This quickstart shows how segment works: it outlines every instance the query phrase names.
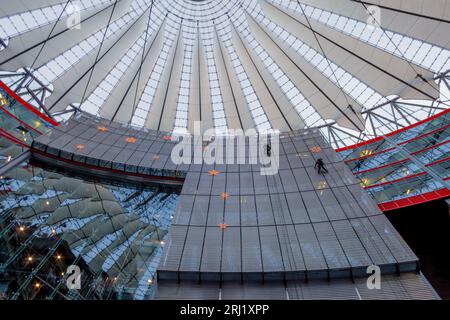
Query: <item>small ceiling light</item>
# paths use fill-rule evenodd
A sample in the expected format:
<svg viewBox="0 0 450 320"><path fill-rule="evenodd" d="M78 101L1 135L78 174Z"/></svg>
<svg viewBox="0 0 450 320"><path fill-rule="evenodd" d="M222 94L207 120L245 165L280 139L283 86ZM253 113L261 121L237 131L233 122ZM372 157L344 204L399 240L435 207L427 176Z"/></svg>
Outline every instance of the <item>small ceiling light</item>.
<svg viewBox="0 0 450 320"><path fill-rule="evenodd" d="M148 281L147 281L149 285L153 284L153 280L152 279L148 279Z"/></svg>
<svg viewBox="0 0 450 320"><path fill-rule="evenodd" d="M228 225L225 223L221 223L220 225L219 223L219 227L222 231L223 230L227 229Z"/></svg>
<svg viewBox="0 0 450 320"><path fill-rule="evenodd" d="M46 201L46 204L47 206L51 204L50 203L49 201Z"/></svg>
<svg viewBox="0 0 450 320"><path fill-rule="evenodd" d="M56 259L61 260L62 258L62 256L58 254L56 257Z"/></svg>
<svg viewBox="0 0 450 320"><path fill-rule="evenodd" d="M230 196L228 192L223 192L219 195L221 195L222 199L227 200Z"/></svg>
<svg viewBox="0 0 450 320"><path fill-rule="evenodd" d="M30 262L34 261L33 260L33 257L31 256L30 256L26 259Z"/></svg>
<svg viewBox="0 0 450 320"><path fill-rule="evenodd" d="M24 226L20 226L19 229L21 232L25 231L25 227Z"/></svg>
<svg viewBox="0 0 450 320"><path fill-rule="evenodd" d="M52 229L51 232L54 236L56 234L56 230L54 229Z"/></svg>
<svg viewBox="0 0 450 320"><path fill-rule="evenodd" d="M327 182L325 181L321 181L317 184L317 188L320 190L323 189L327 187Z"/></svg>
<svg viewBox="0 0 450 320"><path fill-rule="evenodd" d="M108 130L109 129L105 126L99 126L97 127L98 131L103 132L107 132Z"/></svg>
<svg viewBox="0 0 450 320"><path fill-rule="evenodd" d="M208 174L211 176L216 176L220 174L222 172L215 170L212 170L208 171Z"/></svg>
<svg viewBox="0 0 450 320"><path fill-rule="evenodd" d="M35 282L35 288L38 289L41 287L41 284L37 282L36 284Z"/></svg>
<svg viewBox="0 0 450 320"><path fill-rule="evenodd" d="M163 245L165 244L165 241L160 241L160 244Z"/></svg>
<svg viewBox="0 0 450 320"><path fill-rule="evenodd" d="M83 144L79 144L75 145L75 147L76 150L81 150L85 149L85 145Z"/></svg>
<svg viewBox="0 0 450 320"><path fill-rule="evenodd" d="M312 153L320 153L322 151L321 147L317 146L313 147L310 149Z"/></svg>

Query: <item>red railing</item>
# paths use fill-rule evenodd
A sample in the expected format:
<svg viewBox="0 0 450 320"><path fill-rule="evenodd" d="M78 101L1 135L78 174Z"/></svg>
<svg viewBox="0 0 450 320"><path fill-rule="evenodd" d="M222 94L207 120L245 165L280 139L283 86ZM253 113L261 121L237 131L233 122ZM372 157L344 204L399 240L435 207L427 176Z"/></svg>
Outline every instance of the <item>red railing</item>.
<svg viewBox="0 0 450 320"><path fill-rule="evenodd" d="M378 204L379 208L384 212L390 211L411 206L419 204L437 200L445 198L450 197L450 190L446 188L445 188L419 195L406 198Z"/></svg>

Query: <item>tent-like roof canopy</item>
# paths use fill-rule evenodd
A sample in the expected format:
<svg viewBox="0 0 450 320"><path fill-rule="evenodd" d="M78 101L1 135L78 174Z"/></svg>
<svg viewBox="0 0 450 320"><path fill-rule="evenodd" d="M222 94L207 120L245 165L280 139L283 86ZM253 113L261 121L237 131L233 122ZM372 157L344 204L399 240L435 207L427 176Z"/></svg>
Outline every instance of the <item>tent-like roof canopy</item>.
<svg viewBox="0 0 450 320"><path fill-rule="evenodd" d="M0 78L33 103L54 116L61 116L79 109L110 120L141 127L165 131L192 129L194 121L202 121L204 129L213 127L221 132L238 128L278 129L286 131L309 127L322 127L323 132L335 146L341 146L386 133L414 123L446 108L450 93L447 80L450 67L450 3L445 0L373 0L367 1L345 0L24 0L2 3L0 10Z"/></svg>

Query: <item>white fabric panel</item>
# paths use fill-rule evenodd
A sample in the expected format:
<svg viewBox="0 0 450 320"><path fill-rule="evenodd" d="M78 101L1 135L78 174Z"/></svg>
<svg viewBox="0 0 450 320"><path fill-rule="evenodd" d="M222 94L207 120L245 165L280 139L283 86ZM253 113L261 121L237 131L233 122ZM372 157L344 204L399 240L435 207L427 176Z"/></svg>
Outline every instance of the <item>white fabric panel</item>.
<svg viewBox="0 0 450 320"><path fill-rule="evenodd" d="M194 127L194 121L200 121L200 99L199 95L200 91L199 84L200 79L199 78L200 74L199 73L199 61L200 61L199 57L200 53L199 48L200 42L199 35L197 32L197 40L194 49L192 64L192 74L190 88L189 110L188 117L188 131L193 133Z"/></svg>
<svg viewBox="0 0 450 320"><path fill-rule="evenodd" d="M366 7L356 1L344 0L302 0L303 3L330 11L334 12L338 14L359 20L365 23L370 16L365 9L372 4L392 8L407 12L403 13L398 11L380 8L381 18L381 25L383 28L437 45L441 47L450 49L450 42L448 38L448 23L426 18L411 14L406 14L409 12L434 18L450 21L450 6L447 0L398 0L393 1L389 0L367 0Z"/></svg>
<svg viewBox="0 0 450 320"><path fill-rule="evenodd" d="M35 66L39 66L49 61L77 43L88 37L94 32L105 26L111 14L111 9L107 5L93 10L83 11L81 14L81 21L94 15L94 17L82 23L83 28L78 29L68 30L65 19L59 22L53 31L52 35L56 35L60 32L67 30L67 31L47 42ZM17 54L41 42L46 40L55 24L50 24L10 39L7 48L0 51L0 62L12 58ZM24 66L30 66L36 57L42 46L41 44L35 48L30 50L4 65L2 66L2 70L15 71ZM118 9L113 16L115 20L123 14ZM99 12L106 7L106 10Z"/></svg>
<svg viewBox="0 0 450 320"><path fill-rule="evenodd" d="M237 81L236 74L232 65L232 63L223 42L219 41L222 48L222 52L224 53L225 65L228 71L229 76L232 89L235 96L237 109L240 115L243 127L243 130L252 129L250 128L255 128L255 125L249 109L248 108L246 101L239 82Z"/></svg>
<svg viewBox="0 0 450 320"><path fill-rule="evenodd" d="M146 122L146 127L154 129L158 129L160 123L161 115L164 109L164 105L169 84L171 80L171 70L172 66L175 62L175 57L176 59L178 49L182 46L178 45L176 41L175 42L171 49L170 55L165 68L163 72L162 78L158 85L158 89L152 103ZM178 41L180 34L181 30L178 30L179 34L177 35Z"/></svg>
<svg viewBox="0 0 450 320"><path fill-rule="evenodd" d="M105 41L99 56L99 60L94 70L87 92L86 97L90 94L111 70L111 66L117 62L142 33L146 27L146 21L142 18L129 29L123 30L123 32ZM83 75L93 64L95 60L95 55L90 55L89 59L85 59L71 68L71 72L66 73L54 82L54 93L47 99L46 103L48 107L53 107L52 112L65 109L70 103L78 103L83 95L89 77L90 71L87 74ZM75 85L54 107L53 104L73 85ZM78 81L78 78L83 77L82 80ZM108 52L103 56L104 52ZM113 46L112 50L109 49Z"/></svg>
<svg viewBox="0 0 450 320"><path fill-rule="evenodd" d="M422 94L416 90L405 89L405 84L398 80L400 79L409 83L415 80L418 72L427 79L433 79L432 73L418 66L414 66L415 72L409 63L382 50L378 49L319 23L315 20L309 19L313 29L318 34L318 38L325 53L329 59L337 64L381 94L385 96L396 95L402 95L402 97L412 99L430 99L427 95ZM272 6L264 4L265 11L279 23L295 34L299 38L317 51L321 52L313 33L307 28L308 24L307 20L298 13L281 8L277 11L287 13L276 17L276 9ZM436 97L437 86L434 82L430 84L420 85L417 89L424 90L428 95ZM319 35L323 35L340 45L338 46ZM385 70L398 78L387 76ZM370 65L367 61L369 61L379 68ZM292 19L294 17L304 25ZM343 46L347 51L338 47ZM351 55L352 51L355 55Z"/></svg>
<svg viewBox="0 0 450 320"><path fill-rule="evenodd" d="M200 90L201 100L200 98L201 105L200 107L201 111L202 131L209 129L214 128L213 116L212 115L211 100L207 66L206 57L201 40L200 41L199 53L200 61L200 72L199 76Z"/></svg>
<svg viewBox="0 0 450 320"><path fill-rule="evenodd" d="M102 108L100 116L110 119L113 115L125 95L122 105L118 111L114 120L115 121L123 123L127 123L131 121L131 117L134 109L138 103L146 84L146 80L150 75L157 58L157 53L161 49L162 43L162 30L163 26L161 26L158 33L149 38L146 47L146 54L144 62L142 66L138 90L136 96L136 88L138 81L139 75L135 76L138 72L142 57L142 51L138 55L138 59L136 59L131 67L127 71L117 87L106 101L104 105L108 106L108 108ZM127 93L127 90L132 80L133 84Z"/></svg>
<svg viewBox="0 0 450 320"><path fill-rule="evenodd" d="M156 129L171 131L175 123L184 129L187 106L187 128L192 131L194 121L203 120L203 130L217 126L224 128L297 129L312 125L320 125L334 121L345 129L362 130L365 124L360 112L395 96L411 100L430 100L438 98L440 89L434 80L436 74L450 68L450 11L450 2L446 0L366 0L365 5L381 5L381 27L393 33L402 51L397 50L382 29L369 26L370 15L361 2L350 0L300 0L307 8L308 21L295 0L190 1L186 0L154 1L155 21L164 21L164 25L149 52L143 66L138 88L137 76L142 54L133 55L127 63L117 64L146 29L151 0L118 0L112 21L130 16L131 10L137 9L135 20L124 23L104 43L86 93L85 89L98 49L98 33L106 26L115 0L111 0L108 4L81 12L82 19L94 16L83 23L81 29L67 30L66 17L57 24L53 34L63 33L47 42L34 67L36 76L45 82L53 92L45 101L51 112L64 111L69 104L78 104L85 91L84 98L95 97L91 103L92 112L108 119ZM42 46L32 47L47 38L54 24L56 10L39 10L49 6L66 4L66 0L5 0L0 7L0 18L5 18L1 33L10 37L5 48L0 48L0 70L13 72L31 65ZM412 112L420 121L427 114L424 106ZM120 75L106 84L105 78L113 70ZM107 88L98 95L91 95L100 83ZM92 0L77 0L89 6ZM338 75L331 74L328 61ZM320 45L308 24L316 31ZM189 91L179 89L182 83ZM190 49L186 54L183 43ZM16 21L30 21L23 25ZM16 75L6 80L11 83ZM139 104L138 112L133 110Z"/></svg>
<svg viewBox="0 0 450 320"><path fill-rule="evenodd" d="M447 0L435 0L431 1L427 0L371 0L366 2L376 5L388 7L408 12L410 12L422 15L429 17L433 17L441 19L450 19L450 6Z"/></svg>
<svg viewBox="0 0 450 320"><path fill-rule="evenodd" d="M372 88L377 89L386 96L393 95L397 95L406 99L423 99L428 100L438 98L439 94L439 86L433 81L434 77L433 73L416 65L413 67L406 61L383 51L349 37L343 36L340 40L340 45L350 50L354 50L357 55L363 59L361 62L367 66L367 61L378 67L378 72L364 72L368 69L357 71L352 70L360 64L352 64L350 57L345 51L341 51L340 57L333 53L340 52L330 42L324 41L323 47L326 52L331 52L330 59L334 58L339 65L340 62L342 67L346 66L351 73L356 76L360 75ZM328 28L319 31L325 36L331 39L339 34L338 32ZM421 80L416 81L418 73L430 82L426 83ZM312 22L313 28L316 30L320 28L316 23ZM384 70L391 75L385 73L384 77L380 70ZM406 84L398 80L403 80ZM414 87L412 89L408 84Z"/></svg>
<svg viewBox="0 0 450 320"><path fill-rule="evenodd" d="M180 83L183 65L184 51L184 45L182 40L180 40L177 51L175 55L171 78L168 87L167 91L167 95L163 109L160 128L158 128L162 131L169 131L173 130L176 111L176 108L178 100L180 87Z"/></svg>
<svg viewBox="0 0 450 320"><path fill-rule="evenodd" d="M358 129L351 124L333 104L333 102L351 119L359 126L362 122L362 118L358 117L347 109L348 104L341 90L332 82L320 73L308 62L293 49L287 46L280 38L274 37L273 40L279 47L275 46L268 46L266 49L272 57L278 63L281 68L317 111L324 119L330 119L335 120L342 125L354 129ZM261 32L254 31L254 29L259 28L254 22L249 22L255 37L259 39L267 39L267 35ZM347 96L351 105L353 105L355 110L362 110L356 101ZM326 95L326 96L317 88L319 87Z"/></svg>
<svg viewBox="0 0 450 320"><path fill-rule="evenodd" d="M216 56L217 68L218 76L224 103L224 107L228 124L229 129L242 129L241 122L233 93L229 78L230 74L230 71L226 69L225 61L222 57L225 53L221 48L220 42L217 36L217 33L215 33L215 41L214 48Z"/></svg>
<svg viewBox="0 0 450 320"><path fill-rule="evenodd" d="M44 7L51 6L57 4L65 4L68 0L17 0L13 1L2 1L0 8L0 12L1 16L7 16L38 9Z"/></svg>
<svg viewBox="0 0 450 320"><path fill-rule="evenodd" d="M292 130L304 128L305 124L298 114L289 100L274 79L272 75L264 64L251 48L245 40L243 45L246 45L251 58L255 63L260 74L272 95L270 101L272 102L264 109L276 109L278 112L278 106L283 115L279 112L278 116L283 117L279 120L285 120L282 122L288 122ZM260 44L266 49L270 46L274 46L273 42L262 34L260 38ZM261 32L254 25L253 32L256 33ZM284 127L277 129L284 130L289 130L286 124Z"/></svg>
<svg viewBox="0 0 450 320"><path fill-rule="evenodd" d="M233 36L235 40L234 42L236 51L250 80L257 95L266 114L269 119L273 128L283 131L289 130L288 129L287 125L269 93L263 81L259 75L257 70L254 66L252 62L252 58L248 55L246 50L239 35L235 34Z"/></svg>

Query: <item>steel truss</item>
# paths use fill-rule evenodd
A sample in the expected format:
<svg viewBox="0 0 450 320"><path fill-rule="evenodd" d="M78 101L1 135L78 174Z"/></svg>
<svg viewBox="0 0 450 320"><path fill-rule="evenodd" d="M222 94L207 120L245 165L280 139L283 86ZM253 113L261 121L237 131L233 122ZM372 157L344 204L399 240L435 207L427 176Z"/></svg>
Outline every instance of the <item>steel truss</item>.
<svg viewBox="0 0 450 320"><path fill-rule="evenodd" d="M446 97L444 99L440 99L433 101L424 101L422 104L415 101L401 100L400 97L361 112L361 114L366 124L364 132L353 131L339 126L334 122L320 128L325 137L336 149L358 143L366 140L384 136L390 132L402 129L447 109L450 107L450 99ZM444 86L446 90L450 92L450 69L435 78L441 88ZM418 118L417 114L418 110L425 111Z"/></svg>
<svg viewBox="0 0 450 320"><path fill-rule="evenodd" d="M46 108L45 101L47 97L51 95L53 91L50 87L46 85L33 74L33 72L26 68L24 68L16 72L0 72L0 79L6 84L20 97L35 107L41 112L53 119L56 117L73 113L80 112L82 111L73 104L69 105L66 110L59 112L51 112Z"/></svg>

